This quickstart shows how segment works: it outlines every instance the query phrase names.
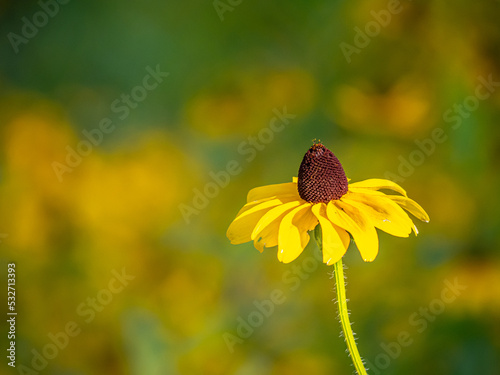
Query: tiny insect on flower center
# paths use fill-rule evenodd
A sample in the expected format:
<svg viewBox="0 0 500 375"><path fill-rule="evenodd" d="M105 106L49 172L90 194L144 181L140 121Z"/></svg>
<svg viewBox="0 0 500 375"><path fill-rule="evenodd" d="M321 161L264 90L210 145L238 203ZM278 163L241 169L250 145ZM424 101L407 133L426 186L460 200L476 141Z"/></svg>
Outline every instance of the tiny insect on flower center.
<svg viewBox="0 0 500 375"><path fill-rule="evenodd" d="M311 203L327 202L339 199L348 192L348 181L343 168L340 162L332 152L322 144L316 143L305 154L300 166L298 174L298 191L301 198Z"/></svg>

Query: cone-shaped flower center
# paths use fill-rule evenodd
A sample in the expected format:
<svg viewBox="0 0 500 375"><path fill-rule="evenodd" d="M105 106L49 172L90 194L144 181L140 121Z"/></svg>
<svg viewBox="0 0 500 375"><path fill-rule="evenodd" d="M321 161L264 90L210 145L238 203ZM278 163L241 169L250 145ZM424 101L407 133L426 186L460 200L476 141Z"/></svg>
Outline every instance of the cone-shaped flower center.
<svg viewBox="0 0 500 375"><path fill-rule="evenodd" d="M298 174L298 191L301 198L312 203L326 202L339 199L348 192L348 182L343 167L337 158L331 151L321 144L314 144L306 153L301 163Z"/></svg>

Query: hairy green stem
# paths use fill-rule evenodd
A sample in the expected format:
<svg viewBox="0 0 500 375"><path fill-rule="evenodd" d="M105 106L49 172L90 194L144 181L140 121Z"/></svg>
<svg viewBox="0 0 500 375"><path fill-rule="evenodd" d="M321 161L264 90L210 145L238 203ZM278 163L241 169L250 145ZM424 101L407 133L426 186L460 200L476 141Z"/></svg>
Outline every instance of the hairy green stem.
<svg viewBox="0 0 500 375"><path fill-rule="evenodd" d="M357 347L349 318L349 314L347 306L347 302L343 267L342 258L334 264L334 271L336 286L336 290L340 321L344 335L344 338L348 348L353 363L358 375L367 375L367 373ZM318 225L314 233L320 250L322 250L322 236L320 226Z"/></svg>
<svg viewBox="0 0 500 375"><path fill-rule="evenodd" d="M337 300L340 320L344 334L344 337L355 368L359 375L367 375L364 365L359 353L353 334L348 312L344 276L342 258L336 263L334 265L334 269L336 284Z"/></svg>

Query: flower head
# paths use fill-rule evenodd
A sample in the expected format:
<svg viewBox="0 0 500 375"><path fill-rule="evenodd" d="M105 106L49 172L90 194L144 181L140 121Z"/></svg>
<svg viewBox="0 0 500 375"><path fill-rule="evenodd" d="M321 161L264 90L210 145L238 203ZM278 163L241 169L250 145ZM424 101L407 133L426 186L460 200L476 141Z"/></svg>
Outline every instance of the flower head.
<svg viewBox="0 0 500 375"><path fill-rule="evenodd" d="M322 144L314 144L305 154L299 169L298 176L298 190L300 197L306 201L313 203L320 203L318 202L328 203L329 201L339 199L348 192L348 180L341 164L334 154Z"/></svg>
<svg viewBox="0 0 500 375"><path fill-rule="evenodd" d="M265 247L278 246L278 259L286 264L297 258L311 239L308 233L319 224L322 230L323 260L327 265L334 264L343 257L349 245L351 235L365 261L373 261L378 253L378 237L375 227L397 237L408 237L412 230L417 234L418 232L405 210L421 220L428 222L430 218L421 206L407 196L406 191L392 181L383 179L370 179L355 183L349 183L342 166L337 158L330 150L320 143L316 143L306 152L299 169L298 178L293 178L292 182L254 188L248 194L246 203L228 228L227 235L233 245L253 241L256 248L262 252ZM379 190L391 190L397 194L385 194Z"/></svg>

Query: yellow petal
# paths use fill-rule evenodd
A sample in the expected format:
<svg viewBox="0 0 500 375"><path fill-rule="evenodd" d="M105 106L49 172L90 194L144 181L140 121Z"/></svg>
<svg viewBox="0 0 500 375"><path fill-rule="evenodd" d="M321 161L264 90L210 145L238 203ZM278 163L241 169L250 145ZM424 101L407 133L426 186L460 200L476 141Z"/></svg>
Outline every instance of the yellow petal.
<svg viewBox="0 0 500 375"><path fill-rule="evenodd" d="M270 248L278 245L278 240L279 226L281 221L279 217L278 219L274 221L264 228L254 240L254 247L262 253L265 247Z"/></svg>
<svg viewBox="0 0 500 375"><path fill-rule="evenodd" d="M307 229L304 225L308 219L302 220L311 209L311 205L309 203L305 203L287 213L282 220L279 227L278 248L278 258L280 262L288 263L296 259L302 252L309 240L309 236L307 233Z"/></svg>
<svg viewBox="0 0 500 375"><path fill-rule="evenodd" d="M259 236L259 232L275 220L279 218L283 214L297 206L301 203L297 200L293 200L293 201L282 204L275 207L271 209L264 215L259 219L251 233L251 238L252 240Z"/></svg>
<svg viewBox="0 0 500 375"><path fill-rule="evenodd" d="M286 213L284 213L277 218L258 233L254 240L254 245L261 253L264 249L264 247L273 247L278 245L278 241L279 227L282 220ZM304 229L301 233L301 240L307 244L309 240L308 230L314 229L318 222L315 216L312 214L311 210L306 210L300 213L300 218L298 214L294 220L294 224L298 219L297 227Z"/></svg>
<svg viewBox="0 0 500 375"><path fill-rule="evenodd" d="M297 184L292 182L290 183L286 183L270 185L255 188L249 191L247 198L247 202L251 202L262 199L269 199L275 197L294 195L298 196Z"/></svg>
<svg viewBox="0 0 500 375"><path fill-rule="evenodd" d="M409 198L405 197L388 195L387 197L415 216L417 218L422 221L429 222L430 218L424 209L417 203L413 200Z"/></svg>
<svg viewBox="0 0 500 375"><path fill-rule="evenodd" d="M383 196L388 194L386 194L380 191L363 188L354 187L350 185L349 186L349 192L356 193L365 194Z"/></svg>
<svg viewBox="0 0 500 375"><path fill-rule="evenodd" d="M309 209L304 211L301 215L297 220L297 227L301 228L306 230L301 231L301 240L307 244L310 238L308 231L314 230L318 224L318 220L311 210L312 206L310 203L307 203Z"/></svg>
<svg viewBox="0 0 500 375"><path fill-rule="evenodd" d="M343 229L332 223L334 227L339 235L346 250L347 250L350 244L351 240L349 233L348 233Z"/></svg>
<svg viewBox="0 0 500 375"><path fill-rule="evenodd" d="M283 203L283 201L279 199L273 199L269 200L260 200L245 204L241 210L240 210L236 216L235 220L241 219L248 215L249 215L266 208L270 208L278 205Z"/></svg>
<svg viewBox="0 0 500 375"><path fill-rule="evenodd" d="M356 188L360 188L372 190L376 190L387 189L395 191L405 196L408 196L405 190L397 184L392 181L384 179L370 179L350 184L349 185L349 190L351 187Z"/></svg>
<svg viewBox="0 0 500 375"><path fill-rule="evenodd" d="M265 213L282 202L277 199L276 202L260 202L253 204L248 204L243 207L228 228L226 235L232 244L239 244L253 240L251 239L251 234L256 225Z"/></svg>
<svg viewBox="0 0 500 375"><path fill-rule="evenodd" d="M302 228L306 228L307 232L308 231L314 230L318 223L318 219L317 218L313 213L311 209L304 211L304 212L300 218L300 224ZM313 208L311 203L307 203L308 206L309 204L309 208Z"/></svg>
<svg viewBox="0 0 500 375"><path fill-rule="evenodd" d="M347 249L344 242L345 240L345 235L343 240L340 235L335 226L329 219L327 216L325 203L319 203L312 206L312 211L319 221L322 231L322 242L323 262L329 265L336 263L343 257Z"/></svg>
<svg viewBox="0 0 500 375"><path fill-rule="evenodd" d="M287 210L268 224L255 236L254 241L254 245L261 253L264 249L264 247L273 247L278 245L278 241L279 227L282 220L288 211ZM317 224L317 220L312 213L306 211L306 214L301 217L300 227L310 230L311 225L314 229L315 224ZM309 239L307 232L301 233L304 238L307 236L307 242ZM315 222L311 224L310 215Z"/></svg>
<svg viewBox="0 0 500 375"><path fill-rule="evenodd" d="M402 237L408 237L414 225L412 221L404 211L386 195L381 196L370 194L360 194L352 192L345 195L341 200L359 209L370 221L374 226L392 235Z"/></svg>
<svg viewBox="0 0 500 375"><path fill-rule="evenodd" d="M362 258L366 261L373 261L378 253L378 238L375 227L372 224L359 209L347 203L340 200L336 200L328 203L327 210L328 218L335 224L349 232L352 236L361 254Z"/></svg>

